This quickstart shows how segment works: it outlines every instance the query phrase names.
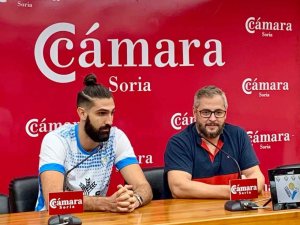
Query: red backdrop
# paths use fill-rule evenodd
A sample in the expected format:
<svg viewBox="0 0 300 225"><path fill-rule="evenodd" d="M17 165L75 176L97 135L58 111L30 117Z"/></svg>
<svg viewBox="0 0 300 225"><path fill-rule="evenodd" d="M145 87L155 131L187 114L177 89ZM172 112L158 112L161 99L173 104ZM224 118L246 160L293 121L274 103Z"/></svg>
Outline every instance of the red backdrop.
<svg viewBox="0 0 300 225"><path fill-rule="evenodd" d="M97 74L100 82L108 86L114 94L116 101L115 125L125 131L131 141L142 167L163 166L163 155L168 138L192 122L192 114L193 94L202 86L212 84L219 86L226 92L229 99L228 122L241 126L247 130L260 161L263 172L267 177L267 169L283 164L300 162L299 146L300 142L298 137L300 113L299 95L300 71L299 29L300 21L300 4L298 0L279 1L269 0L233 1L217 0L176 0L153 1L139 0L106 1L64 0L25 1L1 0L0 5L0 149L2 159L0 165L1 181L0 192L7 193L8 183L14 177L30 175L37 175L40 143L45 133L66 122L77 122L76 107L76 93L82 86L83 77L90 72ZM112 188L120 181L120 177L114 173Z"/></svg>

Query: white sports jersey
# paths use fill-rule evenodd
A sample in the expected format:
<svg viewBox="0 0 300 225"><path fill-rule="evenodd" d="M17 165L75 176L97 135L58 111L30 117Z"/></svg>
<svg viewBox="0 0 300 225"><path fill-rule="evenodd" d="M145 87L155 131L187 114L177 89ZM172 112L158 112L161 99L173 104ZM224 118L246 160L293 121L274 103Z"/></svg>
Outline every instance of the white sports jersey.
<svg viewBox="0 0 300 225"><path fill-rule="evenodd" d="M113 164L119 170L128 165L134 164L138 164L138 162L130 142L125 133L116 127L112 127L110 131L110 136L108 141L103 143L102 149L100 146L89 152L85 151L80 144L78 134L78 124L68 124L62 126L55 130L45 135L41 147L39 166L39 175L45 171L57 171L64 174L90 155L90 154L94 154L93 156L74 169L67 175L66 184L66 190L82 190L85 196L105 196L107 192L110 180ZM40 185L38 199L36 205L36 211L45 210L45 203Z"/></svg>

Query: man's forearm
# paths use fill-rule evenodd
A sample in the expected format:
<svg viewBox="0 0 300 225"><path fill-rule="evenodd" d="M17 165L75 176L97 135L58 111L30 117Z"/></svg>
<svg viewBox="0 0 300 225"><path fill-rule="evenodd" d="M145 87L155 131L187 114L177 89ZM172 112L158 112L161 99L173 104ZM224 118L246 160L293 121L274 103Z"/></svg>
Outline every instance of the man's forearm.
<svg viewBox="0 0 300 225"><path fill-rule="evenodd" d="M84 211L113 211L113 203L109 201L109 198L107 197L89 196L84 196Z"/></svg>
<svg viewBox="0 0 300 225"><path fill-rule="evenodd" d="M229 185L212 185L200 182L194 181L188 181L184 183L178 183L174 186L171 188L173 197L176 198L206 198L225 199L229 199L230 193L230 189Z"/></svg>

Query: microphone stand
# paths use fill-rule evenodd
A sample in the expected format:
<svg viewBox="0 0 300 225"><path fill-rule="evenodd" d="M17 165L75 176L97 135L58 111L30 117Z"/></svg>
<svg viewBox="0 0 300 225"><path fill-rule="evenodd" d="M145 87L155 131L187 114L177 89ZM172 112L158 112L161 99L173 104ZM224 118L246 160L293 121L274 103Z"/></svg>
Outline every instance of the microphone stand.
<svg viewBox="0 0 300 225"><path fill-rule="evenodd" d="M98 150L94 152L87 157L85 158L69 170L65 173L63 183L63 192L65 192L66 186L67 177L71 171L73 171L75 169L84 162L86 161L101 150L103 146L101 143L101 147L100 145L97 149Z"/></svg>
<svg viewBox="0 0 300 225"><path fill-rule="evenodd" d="M226 210L233 211L245 211L251 209L257 209L259 208L257 204L251 201L247 200L229 200L225 203L224 207ZM203 139L213 146L221 152L226 155L226 157L231 159L235 164L238 169L238 179L242 179L242 173L239 165L236 159L213 143L199 132L199 135L201 139ZM264 206L265 208L265 205Z"/></svg>
<svg viewBox="0 0 300 225"><path fill-rule="evenodd" d="M226 152L224 151L216 145L210 141L210 140L203 136L199 133L200 138L204 139L206 141L217 149L224 154L225 154L227 158L229 158L234 162L238 169L238 179L242 179L242 173L239 165L236 159Z"/></svg>
<svg viewBox="0 0 300 225"><path fill-rule="evenodd" d="M50 217L48 221L48 225L81 225L82 223L80 219L74 216L69 214L64 214L66 215L59 215ZM65 173L63 183L63 191L64 193L66 189L66 185L67 177L71 171L72 171L80 165L86 161L101 150L103 146L103 142L102 144L101 142L96 151L91 154L78 163L73 167Z"/></svg>

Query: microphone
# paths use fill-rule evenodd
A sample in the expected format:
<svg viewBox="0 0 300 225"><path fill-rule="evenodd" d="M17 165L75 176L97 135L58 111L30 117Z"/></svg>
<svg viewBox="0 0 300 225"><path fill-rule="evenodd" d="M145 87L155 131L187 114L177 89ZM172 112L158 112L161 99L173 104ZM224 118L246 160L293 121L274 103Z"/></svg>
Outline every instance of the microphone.
<svg viewBox="0 0 300 225"><path fill-rule="evenodd" d="M65 214L63 215L58 215L50 217L48 221L48 225L58 225L62 224L75 225L81 225L82 223L82 222L79 218L69 214ZM96 151L95 151L91 154L78 163L70 169L64 174L63 187L63 192L67 191L66 190L66 188L67 178L70 173L71 172L94 155L98 153L103 147L103 143L99 143L101 144L98 146Z"/></svg>
<svg viewBox="0 0 300 225"><path fill-rule="evenodd" d="M248 200L229 200L225 202L224 208L229 211L242 211L258 209L260 208L265 208L265 205L262 207L259 206L253 202ZM200 139L201 138L202 138L217 149L224 154L225 154L228 159L230 158L235 164L238 170L238 179L242 179L242 173L239 165L236 159L213 143L199 132Z"/></svg>
<svg viewBox="0 0 300 225"><path fill-rule="evenodd" d="M238 179L241 179L242 177L242 173L239 165L236 159L226 152L224 151L216 145L213 143L208 139L199 133L200 138L203 138L205 140L221 152L226 155L227 158L232 160L235 164L238 170Z"/></svg>

